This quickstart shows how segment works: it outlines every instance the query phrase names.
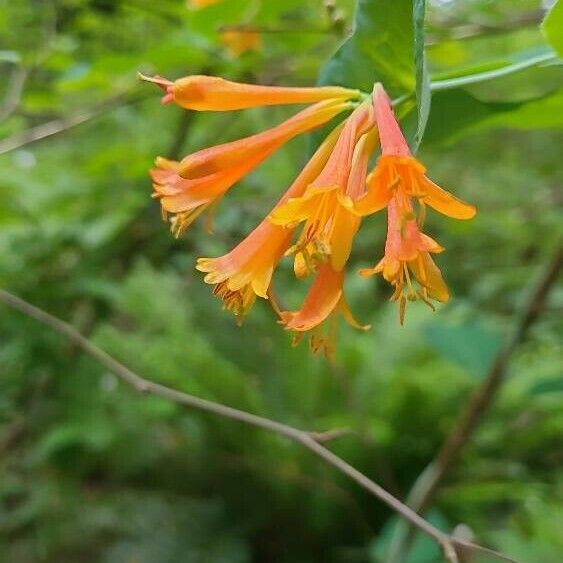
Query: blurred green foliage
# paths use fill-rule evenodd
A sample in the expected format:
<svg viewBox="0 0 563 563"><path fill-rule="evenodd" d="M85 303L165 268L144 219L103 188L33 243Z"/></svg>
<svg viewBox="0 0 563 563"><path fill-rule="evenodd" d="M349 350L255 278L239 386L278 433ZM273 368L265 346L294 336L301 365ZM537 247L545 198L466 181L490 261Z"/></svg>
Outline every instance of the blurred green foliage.
<svg viewBox="0 0 563 563"><path fill-rule="evenodd" d="M224 0L197 12L181 1L115 0L0 1L0 100L15 101L0 124L0 141L22 138L21 146L0 156L0 285L64 318L141 375L180 389L314 431L346 426L356 432L331 444L337 453L401 497L438 448L469 393L484 376L497 348L511 329L535 279L561 237L561 92L555 92L558 67L532 69L485 84L436 94L421 155L435 180L478 207L477 219L463 224L431 214L428 228L448 250L438 259L453 293L452 302L435 313L413 304L401 328L384 283L361 280L352 272L378 259L383 245L384 222L378 216L361 230L347 286L352 309L374 328L364 335L342 327L337 366L309 357L305 346L293 349L265 304L259 303L242 329L237 327L193 269L195 257L223 254L258 222L303 163L309 140L297 138L238 186L220 206L214 238L198 224L177 242L160 219L146 172L156 154L174 156L263 129L288 114L276 108L218 115L190 114L158 104L158 92L134 79L138 70L172 77L203 72L260 83L315 84L320 67L342 39L340 20L314 0ZM12 563L137 562L381 562L395 518L386 508L303 451L277 437L185 409L156 398L139 397L66 342L33 321L3 308L0 317L0 560ZM563 549L563 444L563 396L560 341L563 292L559 287L510 366L510 375L493 409L437 499L431 519L447 530L464 522L478 539L528 563L559 563ZM430 3L427 34L430 71L436 77L460 75L459 69L503 67L514 53L545 47L535 19L537 1L455 1ZM264 27L261 50L233 59L221 44L218 26L238 23ZM96 117L36 144L25 144L26 130L86 111L100 112ZM286 304L296 306L302 296L285 264L276 285ZM438 562L437 546L420 537L409 554L409 563ZM338 1L346 26L352 21L353 1ZM478 31L462 40L455 35L469 27ZM18 74L24 78L20 97L17 90Z"/></svg>

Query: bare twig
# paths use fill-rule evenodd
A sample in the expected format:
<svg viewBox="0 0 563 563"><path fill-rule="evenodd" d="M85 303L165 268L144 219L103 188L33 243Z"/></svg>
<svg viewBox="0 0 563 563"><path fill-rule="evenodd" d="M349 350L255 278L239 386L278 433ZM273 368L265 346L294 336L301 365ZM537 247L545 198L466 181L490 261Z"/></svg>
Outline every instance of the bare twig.
<svg viewBox="0 0 563 563"><path fill-rule="evenodd" d="M434 45L444 41L455 41L485 37L508 33L529 27L536 26L540 24L545 14L545 10L539 9L523 14L516 18L511 19L491 25L487 25L475 23L468 24L462 21L452 22L440 22L440 32L435 34L427 34L425 45Z"/></svg>
<svg viewBox="0 0 563 563"><path fill-rule="evenodd" d="M90 108L78 111L68 116L53 120L47 122L30 128L0 141L0 155L54 135L64 132L86 122L90 121L103 115L121 106L142 101L147 97L146 95L134 97L126 94L120 94L109 99Z"/></svg>
<svg viewBox="0 0 563 563"><path fill-rule="evenodd" d="M505 561L516 562L512 559L481 546L457 539L438 529L373 481L317 441L319 435L292 427L282 423L172 389L160 384L144 379L85 338L70 325L56 317L4 290L0 289L0 301L9 306L46 325L65 337L139 392L159 396L195 409L211 413L269 431L285 437L302 445L376 497L404 518L412 525L429 536L441 546L445 559L451 563L460 563L456 549L470 549L476 552L487 553Z"/></svg>
<svg viewBox="0 0 563 563"><path fill-rule="evenodd" d="M407 498L407 504L417 512L422 513L428 508L441 484L449 471L459 458L464 447L471 439L487 411L495 399L499 389L505 378L510 361L515 351L524 340L529 330L540 314L563 266L563 247L558 247L546 267L525 305L514 332L497 355L484 381L471 396L436 456L421 473L415 482ZM412 536L412 529L410 525L398 525L389 549L388 563L396 563L402 560Z"/></svg>
<svg viewBox="0 0 563 563"><path fill-rule="evenodd" d="M526 13L517 18L494 25L489 25L474 23L469 24L462 22L440 22L440 31L433 34L428 34L425 41L426 46L436 45L444 41L458 41L508 33L529 27L536 26L542 21L546 11L540 9ZM324 4L331 24L325 27L273 27L244 24L234 24L222 25L218 27L218 32L223 33L232 31L246 33L277 34L318 34L327 35L335 33L342 35L348 34L352 29L346 27L344 18L340 10L336 9L334 2L330 1Z"/></svg>
<svg viewBox="0 0 563 563"><path fill-rule="evenodd" d="M320 444L324 444L342 437L347 436L354 432L349 428L336 428L327 431L321 432L310 432L311 437Z"/></svg>
<svg viewBox="0 0 563 563"><path fill-rule="evenodd" d="M295 33L302 34L328 34L332 32L332 29L328 27L324 28L291 27L272 27L244 24L230 24L228 25L222 25L218 27L218 32L221 33L235 32L242 33L277 34L291 34Z"/></svg>

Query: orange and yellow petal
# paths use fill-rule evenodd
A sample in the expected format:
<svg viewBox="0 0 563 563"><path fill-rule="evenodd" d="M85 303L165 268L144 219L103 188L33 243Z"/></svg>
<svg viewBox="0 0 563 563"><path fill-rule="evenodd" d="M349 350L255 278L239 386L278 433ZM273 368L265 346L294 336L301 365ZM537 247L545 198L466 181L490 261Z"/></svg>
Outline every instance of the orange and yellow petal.
<svg viewBox="0 0 563 563"><path fill-rule="evenodd" d="M338 187L322 188L317 188L309 186L303 196L290 198L280 206L273 210L269 217L272 223L280 226L293 227L310 217L314 217L313 221L320 223L325 221L336 205L338 198Z"/></svg>
<svg viewBox="0 0 563 563"><path fill-rule="evenodd" d="M447 302L449 299L449 292L441 273L439 269L431 257L429 253L425 252L420 255L414 260L408 263L410 268L420 285L428 291L428 296L431 298L441 302Z"/></svg>
<svg viewBox="0 0 563 563"><path fill-rule="evenodd" d="M473 218L476 213L476 208L472 205L465 202L457 198L447 191L443 189L427 178L423 177L420 182L424 195L421 196L421 200L426 204L444 215L454 219L467 220Z"/></svg>
<svg viewBox="0 0 563 563"><path fill-rule="evenodd" d="M293 344L297 345L303 335L309 336L309 348L314 355L323 350L326 357L330 359L335 355L335 344L339 315L343 316L350 325L361 330L366 330L370 327L362 325L355 319L350 310L343 294L344 273L334 271L328 264L320 268L300 310L293 312L280 312L281 322L287 330L295 333Z"/></svg>
<svg viewBox="0 0 563 563"><path fill-rule="evenodd" d="M336 307L341 297L343 288L344 272L336 272L328 264L320 268L300 310L293 312L286 311L282 313L282 321L286 329L301 332L308 331L323 322Z"/></svg>
<svg viewBox="0 0 563 563"><path fill-rule="evenodd" d="M327 100L308 107L272 129L245 138L204 149L185 157L181 162L179 173L183 177L192 179L207 175L229 167L250 158L254 158L259 155L262 161L283 144L298 135L319 127L350 107L349 103L338 100Z"/></svg>
<svg viewBox="0 0 563 563"><path fill-rule="evenodd" d="M356 146L362 136L373 128L374 123L373 118L373 112L370 104L366 101L355 109L346 121L331 155L326 165L322 171L312 184L314 187L325 188L339 186L342 191L346 190L351 169Z"/></svg>
<svg viewBox="0 0 563 563"><path fill-rule="evenodd" d="M341 204L341 208L336 211L333 219L334 223L334 227L330 239L330 262L333 268L338 271L343 270L349 258L351 251L354 238L360 226L361 220L359 217Z"/></svg>
<svg viewBox="0 0 563 563"><path fill-rule="evenodd" d="M382 152L385 155L410 156L411 152L393 111L391 101L381 84L375 83L372 96L375 113L375 117L377 124Z"/></svg>

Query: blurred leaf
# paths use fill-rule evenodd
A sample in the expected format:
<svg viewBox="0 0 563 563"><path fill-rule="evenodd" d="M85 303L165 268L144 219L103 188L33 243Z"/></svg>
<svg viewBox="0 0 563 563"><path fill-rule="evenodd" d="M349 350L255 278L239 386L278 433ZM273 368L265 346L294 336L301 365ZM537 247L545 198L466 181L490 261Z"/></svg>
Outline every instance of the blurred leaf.
<svg viewBox="0 0 563 563"><path fill-rule="evenodd" d="M500 61L488 61L439 75L433 75L432 78L434 88L438 89L446 87L458 87L467 84L465 83L474 84L480 81L484 81L496 79L500 77L522 71L528 68L548 62L555 58L553 50L547 46L543 46L532 49L529 49L511 54L506 60Z"/></svg>
<svg viewBox="0 0 563 563"><path fill-rule="evenodd" d="M393 98L414 94L417 100L416 123L409 127L408 137L415 151L420 142L428 116L430 104L429 80L426 69L423 32L425 5L425 0L397 0L391 3L380 0L359 0L355 16L352 34L329 60L321 72L319 80L319 84L336 84L360 89L370 93L375 82L382 82L389 95Z"/></svg>
<svg viewBox="0 0 563 563"><path fill-rule="evenodd" d="M535 395L549 393L556 393L563 392L563 377L559 377L555 379L546 379L539 382L532 386L530 390L530 393Z"/></svg>
<svg viewBox="0 0 563 563"><path fill-rule="evenodd" d="M457 363L475 376L480 378L485 376L501 345L502 341L499 335L478 324L450 325L436 323L428 326L425 332L426 339L444 358Z"/></svg>
<svg viewBox="0 0 563 563"><path fill-rule="evenodd" d="M440 549L433 539L424 534L417 532L408 552L404 559L404 563L435 563L440 560ZM391 539L395 533L395 529L400 522L399 517L392 517L382 530L378 537L370 546L370 560L374 563L380 563L384 561L390 545ZM444 516L436 510L432 510L426 515L426 519L435 526L441 529L447 529L448 523Z"/></svg>
<svg viewBox="0 0 563 563"><path fill-rule="evenodd" d="M546 39L559 55L563 57L563 0L557 0L546 15L541 27Z"/></svg>
<svg viewBox="0 0 563 563"><path fill-rule="evenodd" d="M236 533L236 523L227 517L222 506L216 501L193 500L184 498L160 498L154 495L146 495L139 498L129 498L122 506L124 519L115 525L126 528L124 536L113 542L99 561L106 563L120 563L124 562L147 563L176 563L182 561L190 562L243 563L250 561L248 550L243 541Z"/></svg>
<svg viewBox="0 0 563 563"><path fill-rule="evenodd" d="M426 144L455 142L465 135L489 127L510 127L518 129L551 128L563 128L563 90L558 91L540 98L524 102L484 102L462 89L454 89L448 91L438 92L433 95L433 105L435 109L431 114L424 140Z"/></svg>

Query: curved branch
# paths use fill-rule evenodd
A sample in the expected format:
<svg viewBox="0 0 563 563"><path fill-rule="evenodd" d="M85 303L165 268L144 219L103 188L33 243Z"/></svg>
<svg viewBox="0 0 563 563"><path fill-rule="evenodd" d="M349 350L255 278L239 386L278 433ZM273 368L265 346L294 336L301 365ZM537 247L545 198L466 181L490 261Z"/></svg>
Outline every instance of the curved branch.
<svg viewBox="0 0 563 563"><path fill-rule="evenodd" d="M536 320L544 307L551 290L555 285L563 264L563 246L558 246L524 306L513 333L499 352L493 362L486 378L470 397L453 427L434 459L429 463L416 480L407 498L407 504L418 513L422 513L428 508L449 471L459 458L464 447L472 438L483 417L493 402L506 375L512 356L518 347L525 339L529 330ZM412 529L408 523L397 527L389 548L388 563L399 563L405 553L412 538Z"/></svg>
<svg viewBox="0 0 563 563"><path fill-rule="evenodd" d="M123 93L115 96L90 108L83 109L64 117L58 118L29 128L15 134L0 141L0 155L23 147L40 140L53 136L71 129L79 125L97 118L113 110L125 105L137 103L147 99L147 95L141 95L133 96L127 93Z"/></svg>
<svg viewBox="0 0 563 563"><path fill-rule="evenodd" d="M155 395L200 410L208 412L272 432L299 443L383 502L400 515L410 524L426 534L439 544L447 561L451 563L459 563L458 553L468 550L492 555L502 560L517 563L515 560L481 546L458 539L442 532L380 486L328 449L322 444L327 441L326 435L310 432L218 403L200 398L145 379L134 372L84 337L69 324L14 295L0 288L0 301L9 306L46 325L66 338L139 392Z"/></svg>

